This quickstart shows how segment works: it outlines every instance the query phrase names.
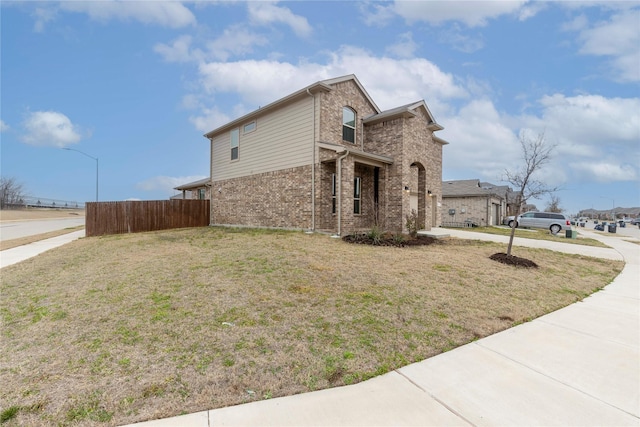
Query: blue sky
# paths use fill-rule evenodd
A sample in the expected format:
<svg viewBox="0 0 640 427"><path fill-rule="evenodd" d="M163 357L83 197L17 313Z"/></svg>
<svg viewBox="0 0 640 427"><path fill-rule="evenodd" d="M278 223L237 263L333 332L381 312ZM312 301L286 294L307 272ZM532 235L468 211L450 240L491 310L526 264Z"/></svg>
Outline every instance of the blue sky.
<svg viewBox="0 0 640 427"><path fill-rule="evenodd" d="M1 2L1 176L16 178L31 196L65 200L94 201L96 161L68 148L99 158L100 200L165 199L176 193L172 187L209 176L209 144L202 134L317 81L354 73L382 110L424 99L438 123L445 127L438 135L451 143L444 147L443 180L478 179L500 184L505 171L521 164L520 136L541 134L556 147L552 161L537 178L562 189L556 193L562 207L571 214L581 209L640 206L640 2L587 1L557 2L506 1L314 2L123 1ZM543 210L547 199L531 201Z"/></svg>

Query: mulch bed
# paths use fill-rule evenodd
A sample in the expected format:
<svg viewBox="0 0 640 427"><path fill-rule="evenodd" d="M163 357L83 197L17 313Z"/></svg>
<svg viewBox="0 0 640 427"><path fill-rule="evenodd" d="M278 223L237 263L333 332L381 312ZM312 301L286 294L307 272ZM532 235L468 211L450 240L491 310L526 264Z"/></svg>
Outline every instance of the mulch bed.
<svg viewBox="0 0 640 427"><path fill-rule="evenodd" d="M366 234L357 234L353 235L348 235L343 237L342 240L348 243L378 246L392 246L396 247L419 246L426 246L438 242L437 239L427 236L419 235L415 237L404 235L400 238L397 236L386 234L379 238L375 239Z"/></svg>
<svg viewBox="0 0 640 427"><path fill-rule="evenodd" d="M424 246L431 245L439 241L432 237L420 235L413 237L405 235L400 236L396 235L387 234L375 239L368 234L354 234L345 236L341 239L347 243L368 245L377 246L392 246L396 247L419 246ZM505 253L497 253L490 256L490 259L497 261L504 264L525 268L538 268L537 264L530 260L512 255L510 256Z"/></svg>
<svg viewBox="0 0 640 427"><path fill-rule="evenodd" d="M511 255L507 255L506 253L497 253L490 256L489 258L504 264L510 265L518 267L529 268L538 268L538 265L534 262L530 260Z"/></svg>

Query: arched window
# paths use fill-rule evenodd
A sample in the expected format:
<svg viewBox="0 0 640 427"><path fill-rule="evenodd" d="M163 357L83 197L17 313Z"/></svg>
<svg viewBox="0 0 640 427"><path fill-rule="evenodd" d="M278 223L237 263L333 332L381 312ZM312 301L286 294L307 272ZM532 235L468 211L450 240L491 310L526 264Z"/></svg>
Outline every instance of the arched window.
<svg viewBox="0 0 640 427"><path fill-rule="evenodd" d="M342 134L343 140L351 143L355 143L355 134L356 114L353 110L347 107L343 107L343 127Z"/></svg>

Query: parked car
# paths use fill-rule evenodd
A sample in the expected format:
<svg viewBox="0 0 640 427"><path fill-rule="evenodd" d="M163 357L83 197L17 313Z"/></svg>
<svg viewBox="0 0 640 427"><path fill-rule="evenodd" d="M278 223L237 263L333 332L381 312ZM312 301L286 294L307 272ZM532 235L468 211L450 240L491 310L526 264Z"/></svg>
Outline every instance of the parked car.
<svg viewBox="0 0 640 427"><path fill-rule="evenodd" d="M631 220L631 224L634 225L640 225L640 218L635 218Z"/></svg>
<svg viewBox="0 0 640 427"><path fill-rule="evenodd" d="M527 212L518 216L515 227L532 228L537 228L548 229L552 234L556 234L563 230L571 230L571 221L564 215L559 213L543 212ZM507 221L507 225L512 226L512 222L515 220L511 216Z"/></svg>

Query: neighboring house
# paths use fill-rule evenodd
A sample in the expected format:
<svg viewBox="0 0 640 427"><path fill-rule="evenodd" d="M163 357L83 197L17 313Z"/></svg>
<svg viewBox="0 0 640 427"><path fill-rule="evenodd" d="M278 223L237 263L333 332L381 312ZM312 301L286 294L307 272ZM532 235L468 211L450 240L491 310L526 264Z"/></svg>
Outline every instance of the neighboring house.
<svg viewBox="0 0 640 427"><path fill-rule="evenodd" d="M470 180L444 181L442 185L442 226L476 226L499 225L506 214L507 204L507 193L511 190L506 186L498 186L475 179Z"/></svg>
<svg viewBox="0 0 640 427"><path fill-rule="evenodd" d="M211 224L290 228L328 232L339 235L371 229L375 225L393 232L406 231L406 216L410 214L412 203L417 213L419 228L424 230L440 224L439 204L441 200L442 146L448 143L433 134L443 128L436 123L425 102L420 101L382 112L353 74L315 83L205 134L211 144Z"/></svg>
<svg viewBox="0 0 640 427"><path fill-rule="evenodd" d="M200 180L188 183L174 188L176 190L181 191L181 194L176 195L171 197L171 199L193 199L206 200L211 198L211 178L206 178Z"/></svg>
<svg viewBox="0 0 640 427"><path fill-rule="evenodd" d="M518 210L519 195L517 191L513 191L510 187L507 187L506 197L507 205L506 216L516 216L516 210L518 214L523 213L529 211L536 211L537 209L535 205L526 203L520 201L520 209Z"/></svg>

